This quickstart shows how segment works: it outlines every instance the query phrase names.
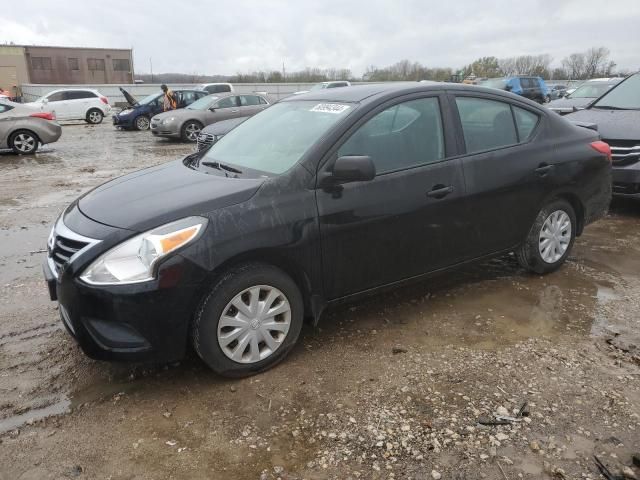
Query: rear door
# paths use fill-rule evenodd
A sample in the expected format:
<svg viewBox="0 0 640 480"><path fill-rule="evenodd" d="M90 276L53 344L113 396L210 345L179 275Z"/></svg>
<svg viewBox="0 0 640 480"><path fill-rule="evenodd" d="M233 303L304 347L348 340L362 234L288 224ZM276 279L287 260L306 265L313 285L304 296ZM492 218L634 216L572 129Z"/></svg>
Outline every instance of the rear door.
<svg viewBox="0 0 640 480"><path fill-rule="evenodd" d="M376 168L376 176L372 181L350 183L316 191L321 233L324 285L327 297L333 299L429 272L456 262L460 254L460 244L467 241L466 228L460 218L464 208L464 183L459 159L451 158L453 139L450 129L447 138L444 132L448 117L441 114L442 95L425 96L416 95L381 106L353 129L344 143L337 145L328 160L326 170L339 156L352 155L371 156Z"/></svg>
<svg viewBox="0 0 640 480"><path fill-rule="evenodd" d="M462 132L460 149L466 153L461 157L468 199L465 217L473 227L467 246L466 257L473 258L512 248L524 239L545 197L549 194L556 179L552 156L553 142L536 137L544 117L543 113L522 104L512 104L501 98L485 95L460 93L452 97L452 103L459 113L458 120Z"/></svg>
<svg viewBox="0 0 640 480"><path fill-rule="evenodd" d="M12 130L12 128L15 122L15 117L11 114L11 110L13 110L13 107L4 104L0 102L0 146L4 147L8 146L8 137Z"/></svg>
<svg viewBox="0 0 640 480"><path fill-rule="evenodd" d="M265 109L268 105L261 102L262 98L257 95L239 95L240 105L240 110L241 116L250 116L255 114Z"/></svg>
<svg viewBox="0 0 640 480"><path fill-rule="evenodd" d="M66 92L67 101L70 116L75 119L84 119L88 110L89 110L91 101L98 97L92 92L80 90L70 90Z"/></svg>

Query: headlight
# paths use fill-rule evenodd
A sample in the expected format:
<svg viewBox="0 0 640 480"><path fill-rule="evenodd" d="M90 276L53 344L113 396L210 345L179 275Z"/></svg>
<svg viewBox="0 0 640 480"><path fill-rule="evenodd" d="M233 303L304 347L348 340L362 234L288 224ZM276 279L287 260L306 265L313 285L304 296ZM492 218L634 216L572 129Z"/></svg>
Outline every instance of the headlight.
<svg viewBox="0 0 640 480"><path fill-rule="evenodd" d="M175 119L175 117L170 117L163 120L162 120L161 124L164 125L168 124L174 121Z"/></svg>
<svg viewBox="0 0 640 480"><path fill-rule="evenodd" d="M154 266L158 260L193 241L208 223L206 218L193 216L164 225L134 237L113 248L102 255L89 266L80 277L85 282L92 285L109 285L139 283L154 279Z"/></svg>

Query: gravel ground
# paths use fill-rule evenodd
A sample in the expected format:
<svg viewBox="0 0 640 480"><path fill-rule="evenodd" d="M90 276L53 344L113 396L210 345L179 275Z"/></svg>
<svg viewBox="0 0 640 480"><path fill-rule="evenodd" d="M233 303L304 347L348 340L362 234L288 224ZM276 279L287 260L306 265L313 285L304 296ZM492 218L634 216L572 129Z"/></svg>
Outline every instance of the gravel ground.
<svg viewBox="0 0 640 480"><path fill-rule="evenodd" d="M587 228L563 269L544 278L523 273L511 256L446 274L435 279L330 312L315 329L306 326L300 343L287 360L273 370L248 379L230 381L214 376L192 355L175 365L108 364L86 359L60 325L55 304L49 302L39 266L50 225L62 208L80 193L115 176L191 153L192 145L153 139L148 132L118 132L110 125L65 124L62 139L31 159L0 153L0 235L4 247L0 253L0 479L57 479L64 478L119 479L479 479L600 478L592 456L596 455L616 474L640 475L631 458L640 453L640 339L637 313L640 306L640 204L616 202L607 218ZM500 425L490 425L498 416L510 417Z"/></svg>

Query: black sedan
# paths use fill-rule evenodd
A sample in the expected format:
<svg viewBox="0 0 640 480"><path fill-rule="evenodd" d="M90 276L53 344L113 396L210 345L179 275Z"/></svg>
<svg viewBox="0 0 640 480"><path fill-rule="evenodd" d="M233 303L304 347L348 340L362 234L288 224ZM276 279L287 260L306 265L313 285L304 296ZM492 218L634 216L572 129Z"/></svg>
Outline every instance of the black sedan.
<svg viewBox="0 0 640 480"><path fill-rule="evenodd" d="M286 99L240 124L208 149L178 161L146 169L108 182L72 202L52 229L44 270L52 299L58 301L63 322L88 355L101 359L173 361L182 357L190 343L210 368L226 376L243 376L267 369L282 359L296 343L305 317L317 322L327 307L410 282L452 267L515 251L522 266L540 275L560 268L586 225L605 214L611 195L610 150L595 131L577 126L533 102L507 92L466 85L413 83L373 85L316 91Z"/></svg>

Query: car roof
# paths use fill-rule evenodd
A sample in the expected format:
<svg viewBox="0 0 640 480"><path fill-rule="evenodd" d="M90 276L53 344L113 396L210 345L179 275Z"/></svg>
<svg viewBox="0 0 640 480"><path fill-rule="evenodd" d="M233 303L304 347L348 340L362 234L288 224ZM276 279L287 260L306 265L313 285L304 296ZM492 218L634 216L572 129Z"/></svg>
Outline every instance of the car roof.
<svg viewBox="0 0 640 480"><path fill-rule="evenodd" d="M357 85L342 89L327 89L312 91L303 94L293 95L279 101L281 102L294 101L322 101L356 103L361 102L369 98L381 96L385 95L444 90L467 91L486 93L496 96L502 96L508 99L512 100L516 99L522 102L522 98L513 94L499 90L480 86L455 83L437 82L390 82L377 84Z"/></svg>

